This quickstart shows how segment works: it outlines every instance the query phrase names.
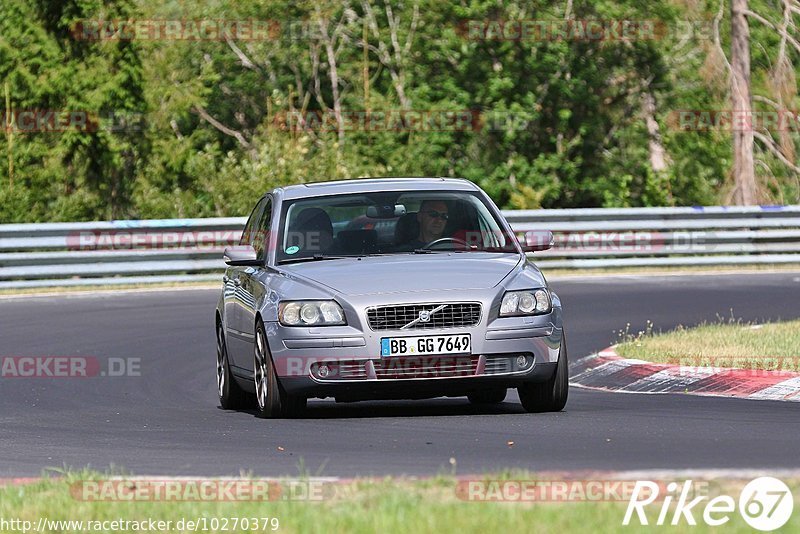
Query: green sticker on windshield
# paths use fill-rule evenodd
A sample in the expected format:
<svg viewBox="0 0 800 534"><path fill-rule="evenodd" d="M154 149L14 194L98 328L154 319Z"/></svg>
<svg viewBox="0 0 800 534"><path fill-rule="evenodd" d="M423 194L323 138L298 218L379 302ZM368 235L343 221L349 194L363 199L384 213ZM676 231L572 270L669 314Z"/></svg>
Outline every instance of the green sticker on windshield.
<svg viewBox="0 0 800 534"><path fill-rule="evenodd" d="M288 254L294 254L296 253L301 249L297 246L293 246L289 247L284 251Z"/></svg>

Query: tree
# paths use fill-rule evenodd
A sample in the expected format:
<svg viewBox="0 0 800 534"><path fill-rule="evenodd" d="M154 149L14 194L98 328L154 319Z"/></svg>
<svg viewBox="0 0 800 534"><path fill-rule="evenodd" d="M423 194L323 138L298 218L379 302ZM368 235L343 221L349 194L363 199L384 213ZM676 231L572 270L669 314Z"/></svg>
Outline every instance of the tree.
<svg viewBox="0 0 800 534"><path fill-rule="evenodd" d="M737 116L748 117L752 116L752 106L750 88L750 35L747 17L747 0L732 0L731 5L731 93L732 113ZM733 177L735 186L733 198L738 205L751 205L757 203L757 196L753 152L754 140L753 129L749 127L733 129Z"/></svg>
<svg viewBox="0 0 800 534"><path fill-rule="evenodd" d="M115 18L127 19L133 14L134 6L130 0L103 2L99 0L37 1L3 0L3 14L0 18L0 75L8 89L9 108L13 116L34 111L44 116L81 116L83 120L47 131L32 131L7 137L6 147L15 176L15 190L0 190L0 196L16 199L7 203L0 197L0 220L70 220L92 218L115 218L125 216L129 207L130 191L147 148L143 133L137 129L138 124L122 123L120 119L144 115L144 83L140 58L135 44L125 40L98 41L76 39L73 33L76 23L84 19Z"/></svg>

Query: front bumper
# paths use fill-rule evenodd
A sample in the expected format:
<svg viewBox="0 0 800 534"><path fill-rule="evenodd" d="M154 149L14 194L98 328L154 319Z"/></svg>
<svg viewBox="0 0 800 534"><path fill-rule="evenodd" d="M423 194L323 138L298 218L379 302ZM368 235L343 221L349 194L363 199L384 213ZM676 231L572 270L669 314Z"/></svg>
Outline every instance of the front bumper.
<svg viewBox="0 0 800 534"><path fill-rule="evenodd" d="M335 397L337 401L351 401L387 399L422 399L443 396L458 397L465 396L473 392L493 388L513 388L527 382L541 382L549 380L555 372L557 364L548 362L535 365L531 370L523 375L508 376L480 375L451 378L434 378L346 381L338 382L321 382L309 377L285 377L280 379L281 384L286 392L293 395L322 398Z"/></svg>
<svg viewBox="0 0 800 534"><path fill-rule="evenodd" d="M475 327L445 329L433 331L363 330L350 326L314 328L284 327L277 323L265 324L269 344L278 377L287 393L309 397L335 397L340 400L356 400L386 398L427 398L437 396L463 396L473 391L494 387L515 387L526 382L545 381L552 377L558 360L561 341L560 314L555 312L545 316L509 318L494 322L488 327L482 324ZM461 334L471 334L472 355L464 355L382 358L380 348L381 338L426 335ZM328 372L323 377L319 370L324 364ZM520 366L520 355L525 357L525 364Z"/></svg>

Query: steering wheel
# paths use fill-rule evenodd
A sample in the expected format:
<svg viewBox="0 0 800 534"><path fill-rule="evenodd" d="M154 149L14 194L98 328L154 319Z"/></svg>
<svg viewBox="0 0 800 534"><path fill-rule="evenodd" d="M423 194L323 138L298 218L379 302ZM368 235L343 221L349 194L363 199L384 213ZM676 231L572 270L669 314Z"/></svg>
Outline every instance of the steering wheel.
<svg viewBox="0 0 800 534"><path fill-rule="evenodd" d="M468 249L472 247L465 241L461 239L452 237L444 237L435 240L429 243L422 247L422 249L429 249L441 243L450 242L456 243L464 245Z"/></svg>

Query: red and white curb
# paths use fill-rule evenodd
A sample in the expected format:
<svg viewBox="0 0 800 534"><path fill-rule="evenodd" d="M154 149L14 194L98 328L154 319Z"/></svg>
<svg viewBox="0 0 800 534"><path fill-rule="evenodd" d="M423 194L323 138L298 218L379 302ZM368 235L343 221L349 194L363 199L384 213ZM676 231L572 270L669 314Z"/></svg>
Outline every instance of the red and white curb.
<svg viewBox="0 0 800 534"><path fill-rule="evenodd" d="M612 346L604 350L576 361L571 366L571 384L579 387L629 393L680 393L696 395L731 397L764 400L775 400L800 402L800 373L794 372L687 366L671 364L653 363L635 359L620 358Z"/></svg>

